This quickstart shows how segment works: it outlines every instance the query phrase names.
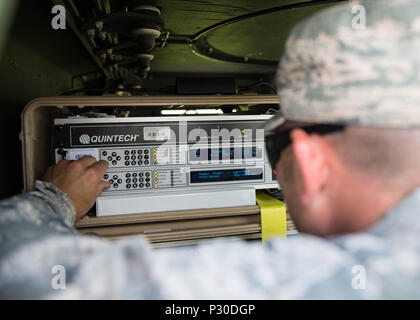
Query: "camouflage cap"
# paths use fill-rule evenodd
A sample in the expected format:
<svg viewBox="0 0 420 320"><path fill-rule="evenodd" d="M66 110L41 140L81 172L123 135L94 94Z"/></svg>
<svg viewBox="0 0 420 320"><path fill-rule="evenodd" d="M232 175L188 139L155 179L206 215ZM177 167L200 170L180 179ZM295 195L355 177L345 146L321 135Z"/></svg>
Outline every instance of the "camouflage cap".
<svg viewBox="0 0 420 320"><path fill-rule="evenodd" d="M277 127L286 119L300 122L354 124L381 127L399 127L420 126L420 0L367 0L365 1L352 1L323 10L296 26L292 31L286 44L285 53L280 62L276 78L281 109L281 113L272 119L265 129Z"/></svg>

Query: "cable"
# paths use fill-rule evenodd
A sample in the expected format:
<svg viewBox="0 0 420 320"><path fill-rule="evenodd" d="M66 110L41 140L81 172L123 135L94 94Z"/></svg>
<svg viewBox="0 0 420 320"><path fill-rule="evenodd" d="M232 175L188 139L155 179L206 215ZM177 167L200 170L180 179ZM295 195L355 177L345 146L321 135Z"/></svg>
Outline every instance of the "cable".
<svg viewBox="0 0 420 320"><path fill-rule="evenodd" d="M223 61L252 64L257 64L270 66L274 66L278 64L278 61L266 60L262 60L254 58L235 56L216 49L207 42L206 36L211 32L222 27L247 19L269 14L275 12L288 10L317 5L332 3L343 2L349 0L312 0L308 1L300 2L270 8L245 14L240 16L234 17L217 23L203 29L189 37L189 43L194 53L198 55Z"/></svg>
<svg viewBox="0 0 420 320"><path fill-rule="evenodd" d="M120 92L141 93L165 93L169 94L174 93L168 90L167 91L159 90L143 89L129 88L83 88L79 89L71 90L61 93L60 96L62 96L73 95L79 93L103 93L108 91L109 92Z"/></svg>
<svg viewBox="0 0 420 320"><path fill-rule="evenodd" d="M282 193L281 189L265 189L264 191L275 198L279 200L284 201L283 193Z"/></svg>
<svg viewBox="0 0 420 320"><path fill-rule="evenodd" d="M301 2L284 5L253 12L239 16L228 19L217 23L201 30L191 37L193 41L197 41L199 38L212 31L223 26L237 22L242 20L259 16L279 11L294 9L303 7L316 5L323 4L340 2L349 1L347 0L311 0L309 1Z"/></svg>
<svg viewBox="0 0 420 320"><path fill-rule="evenodd" d="M242 87L238 88L238 91L246 91L256 87L262 86L266 86L270 88L273 92L273 93L277 93L276 89L268 82L264 81L261 81L246 87Z"/></svg>
<svg viewBox="0 0 420 320"><path fill-rule="evenodd" d="M266 114L276 114L280 111L278 109L270 108L266 111L265 115Z"/></svg>

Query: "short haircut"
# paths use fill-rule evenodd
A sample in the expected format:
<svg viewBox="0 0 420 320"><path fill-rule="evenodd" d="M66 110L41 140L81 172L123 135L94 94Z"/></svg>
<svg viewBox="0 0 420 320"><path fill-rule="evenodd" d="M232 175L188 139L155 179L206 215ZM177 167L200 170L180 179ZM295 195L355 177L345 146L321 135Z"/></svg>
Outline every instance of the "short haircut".
<svg viewBox="0 0 420 320"><path fill-rule="evenodd" d="M405 129L389 128L377 128L357 126L347 126L345 130L328 135L344 163L353 168L378 177L384 179L395 179L402 178L408 175L413 175L413 170L419 171L420 167L420 128L409 128Z"/></svg>

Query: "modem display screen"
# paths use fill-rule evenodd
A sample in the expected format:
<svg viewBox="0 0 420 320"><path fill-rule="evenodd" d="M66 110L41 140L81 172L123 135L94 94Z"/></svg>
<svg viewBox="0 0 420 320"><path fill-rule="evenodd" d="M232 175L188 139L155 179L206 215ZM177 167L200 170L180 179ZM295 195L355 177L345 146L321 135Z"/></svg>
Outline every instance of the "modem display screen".
<svg viewBox="0 0 420 320"><path fill-rule="evenodd" d="M218 148L190 149L190 159L193 160L228 160L228 159L232 160L236 157L239 159L262 159L262 147L252 147L234 148L232 147L227 149L223 148Z"/></svg>
<svg viewBox="0 0 420 320"><path fill-rule="evenodd" d="M190 180L191 184L199 183L212 182L230 181L253 180L263 180L263 168L248 168L246 169L242 168L240 169L234 169L216 170L194 171L190 172Z"/></svg>

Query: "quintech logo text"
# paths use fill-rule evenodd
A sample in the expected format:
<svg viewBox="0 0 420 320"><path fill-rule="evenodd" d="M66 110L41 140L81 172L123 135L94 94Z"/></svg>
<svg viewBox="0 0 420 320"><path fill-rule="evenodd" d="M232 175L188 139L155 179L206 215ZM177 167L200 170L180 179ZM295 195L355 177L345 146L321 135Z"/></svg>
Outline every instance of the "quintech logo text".
<svg viewBox="0 0 420 320"><path fill-rule="evenodd" d="M84 145L94 143L125 143L136 142L139 137L139 135L138 134L130 135L110 135L94 136L90 136L86 134L82 134L79 138L79 142Z"/></svg>

